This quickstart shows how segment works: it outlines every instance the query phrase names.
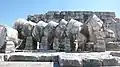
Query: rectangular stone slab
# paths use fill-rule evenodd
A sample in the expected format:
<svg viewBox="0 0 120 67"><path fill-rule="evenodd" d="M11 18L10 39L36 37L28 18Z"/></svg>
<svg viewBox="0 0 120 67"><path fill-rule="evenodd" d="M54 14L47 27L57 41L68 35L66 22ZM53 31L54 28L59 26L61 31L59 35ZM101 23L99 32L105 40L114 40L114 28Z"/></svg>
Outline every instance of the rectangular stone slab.
<svg viewBox="0 0 120 67"><path fill-rule="evenodd" d="M82 64L82 58L79 57L73 53L74 54L70 53L65 53L67 54L63 54L59 56L59 65L62 67L82 67L83 62Z"/></svg>
<svg viewBox="0 0 120 67"><path fill-rule="evenodd" d="M39 52L35 53L29 52L18 52L14 53L8 54L5 56L6 61L25 61L32 62L30 61L37 62L53 62L51 61L56 62L58 61L58 57L61 53L62 55L62 53L57 52L59 53L55 52L56 53L52 52L54 53L44 52Z"/></svg>
<svg viewBox="0 0 120 67"><path fill-rule="evenodd" d="M36 62L40 63L38 62L59 62L58 66L59 65L62 67L84 67L82 66L86 67L91 65L92 67L95 66L93 67L100 66L98 67L103 66L109 66L107 67L112 66L120 66L120 56L119 58L120 54L119 56L120 51L107 51L105 52L99 52L83 53L72 53L56 52L38 52L34 53L30 52L18 52L14 53L6 54L4 59L6 59L6 61L15 62L18 60L20 60L19 62L32 62L32 63Z"/></svg>
<svg viewBox="0 0 120 67"><path fill-rule="evenodd" d="M54 63L52 62L0 62L0 67L54 67Z"/></svg>

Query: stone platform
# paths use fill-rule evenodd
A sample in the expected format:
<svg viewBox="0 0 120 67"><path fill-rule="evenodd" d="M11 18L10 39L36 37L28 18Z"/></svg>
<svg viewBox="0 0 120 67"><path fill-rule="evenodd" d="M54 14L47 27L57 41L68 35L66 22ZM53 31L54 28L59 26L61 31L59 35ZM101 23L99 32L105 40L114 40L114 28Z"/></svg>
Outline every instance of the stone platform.
<svg viewBox="0 0 120 67"><path fill-rule="evenodd" d="M55 63L57 64L57 67L59 66L62 67L120 67L120 51L108 51L104 52L93 52L87 53L89 52L83 53L73 53L57 52L18 52L6 54L0 54L0 58L1 56L2 58L0 65L0 67L1 67L1 66L2 65L12 65L12 63L13 61L13 64L17 65L21 65L23 64L23 66L21 67L27 67L26 65L28 65L28 67L34 66L35 65L35 67L37 67L36 65L39 65L37 66L42 67L38 64L40 63L41 64L42 62ZM26 62L24 64L22 62ZM48 65L50 65L49 63ZM54 64L53 66L55 66ZM18 66L14 66L16 67ZM32 64L33 62L33 65ZM2 67L3 67L5 66L3 66Z"/></svg>

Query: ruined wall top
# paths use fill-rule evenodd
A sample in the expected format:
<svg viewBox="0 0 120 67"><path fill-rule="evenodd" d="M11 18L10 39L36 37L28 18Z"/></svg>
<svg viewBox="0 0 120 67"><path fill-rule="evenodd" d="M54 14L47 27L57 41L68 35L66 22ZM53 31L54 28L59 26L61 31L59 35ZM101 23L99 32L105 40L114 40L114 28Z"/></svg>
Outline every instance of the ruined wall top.
<svg viewBox="0 0 120 67"><path fill-rule="evenodd" d="M46 21L44 22L49 22L50 20L59 21L60 19L64 19L68 21L68 20L72 18L84 23L92 14L95 14L102 20L109 18L112 18L110 17L115 18L116 17L115 12L100 12L86 11L48 11L48 12L44 14L40 14L28 15L27 20L30 20L36 23L40 21L41 20Z"/></svg>

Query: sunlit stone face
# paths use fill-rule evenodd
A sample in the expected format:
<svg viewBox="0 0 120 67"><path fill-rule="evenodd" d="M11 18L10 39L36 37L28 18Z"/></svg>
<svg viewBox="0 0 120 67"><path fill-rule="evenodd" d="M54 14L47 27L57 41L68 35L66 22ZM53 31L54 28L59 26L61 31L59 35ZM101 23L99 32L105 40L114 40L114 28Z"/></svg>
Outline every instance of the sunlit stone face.
<svg viewBox="0 0 120 67"><path fill-rule="evenodd" d="M32 34L32 30L35 25L31 23L34 23L32 22L26 22L28 23L24 23L24 25L22 29L22 35L27 36L31 36Z"/></svg>
<svg viewBox="0 0 120 67"><path fill-rule="evenodd" d="M6 27L7 29L7 40L10 40L16 42L14 43L18 43L18 31L12 28L8 27Z"/></svg>
<svg viewBox="0 0 120 67"><path fill-rule="evenodd" d="M29 22L27 20L23 19L19 19L15 21L13 28L19 31L21 31L22 27L23 29L24 23Z"/></svg>
<svg viewBox="0 0 120 67"><path fill-rule="evenodd" d="M47 36L48 36L49 32L50 32L54 29L55 29L58 24L59 23L53 22L55 21L50 21L46 27L44 29L44 35Z"/></svg>
<svg viewBox="0 0 120 67"><path fill-rule="evenodd" d="M77 21L73 19L72 18L69 22L68 26L67 27L67 32L66 30L67 34L72 33L74 34L79 32L80 30L81 32L81 28L83 24L82 23Z"/></svg>
<svg viewBox="0 0 120 67"><path fill-rule="evenodd" d="M38 42L42 39L39 39L43 36L44 28L48 23L47 23L43 21L39 21L35 26L32 32L32 35Z"/></svg>
<svg viewBox="0 0 120 67"><path fill-rule="evenodd" d="M39 21L37 24L37 26L41 27L39 28L47 26L48 23L47 23L43 21Z"/></svg>
<svg viewBox="0 0 120 67"><path fill-rule="evenodd" d="M62 19L59 24L59 26L61 29L65 29L68 22L66 20Z"/></svg>
<svg viewBox="0 0 120 67"><path fill-rule="evenodd" d="M40 21L37 23L38 31L40 34L39 35L43 34L41 33L45 31L43 30L45 30L47 29L45 27L49 24L43 21ZM44 28L45 28L45 29L44 29Z"/></svg>
<svg viewBox="0 0 120 67"><path fill-rule="evenodd" d="M92 26L94 31L95 30L96 32L96 30L100 30L101 29L103 25L103 21L102 21L95 15L94 14L90 21L90 22Z"/></svg>

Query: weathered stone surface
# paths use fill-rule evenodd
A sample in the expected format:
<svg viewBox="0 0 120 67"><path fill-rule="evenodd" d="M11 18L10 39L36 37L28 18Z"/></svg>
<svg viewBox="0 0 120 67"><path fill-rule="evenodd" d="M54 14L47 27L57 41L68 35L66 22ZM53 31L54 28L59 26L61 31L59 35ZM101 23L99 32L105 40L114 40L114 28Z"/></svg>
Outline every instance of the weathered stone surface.
<svg viewBox="0 0 120 67"><path fill-rule="evenodd" d="M100 18L102 19L103 16L104 18L103 19L107 18L108 17L115 17L115 13L113 12L99 12L85 11L60 11L62 12L56 11L48 11L47 13L43 14L39 14L35 15L37 14L33 15L28 15L27 20L29 20L33 22L37 23L41 20L50 22L48 21L52 20L56 21L54 20L59 21L60 19L64 19L68 21L69 20L72 18L79 21L83 23L94 13Z"/></svg>
<svg viewBox="0 0 120 67"><path fill-rule="evenodd" d="M42 53L44 52L40 53L36 53L26 52L19 52L17 53L13 53L6 55L6 59L8 59L5 61L27 61L40 62L49 62L54 61L52 62L58 61L58 55L61 53Z"/></svg>
<svg viewBox="0 0 120 67"><path fill-rule="evenodd" d="M7 34L7 30L5 26L1 25L0 26L0 52L2 49L3 45L5 45L5 42Z"/></svg>
<svg viewBox="0 0 120 67"><path fill-rule="evenodd" d="M116 40L117 38L117 30L116 32L117 25L116 21L112 18L108 19L106 19L105 22L105 26L104 27L113 31L115 34Z"/></svg>
<svg viewBox="0 0 120 67"><path fill-rule="evenodd" d="M74 67L82 67L83 66L82 62L82 58L78 57L76 56L78 55L75 55L71 53L72 54L69 53L67 54L63 54L59 56L59 60L60 66L67 67L67 66Z"/></svg>
<svg viewBox="0 0 120 67"><path fill-rule="evenodd" d="M102 62L98 59L86 59L84 60L83 61L83 67L98 67L102 66Z"/></svg>
<svg viewBox="0 0 120 67"><path fill-rule="evenodd" d="M8 53L15 52L16 48L15 49L15 45L13 41L7 41L6 44L5 53Z"/></svg>
<svg viewBox="0 0 120 67"><path fill-rule="evenodd" d="M119 66L120 63L118 62L120 61L118 57L116 57L109 55L109 52L104 52L106 53L92 53L87 56L84 60L85 61L87 62L84 62L83 63L84 66L91 65L92 67L96 67L107 66ZM90 57L90 55L91 55L91 56ZM87 60L88 61L86 61L86 60Z"/></svg>
<svg viewBox="0 0 120 67"><path fill-rule="evenodd" d="M28 36L26 39L25 51L26 50L32 50L33 48L33 40L32 36Z"/></svg>
<svg viewBox="0 0 120 67"><path fill-rule="evenodd" d="M106 50L105 41L103 40L97 40L97 42L94 46L94 51L105 51Z"/></svg>
<svg viewBox="0 0 120 67"><path fill-rule="evenodd" d="M117 37L116 37L119 42L120 40L120 22L117 22L116 25L115 29L116 27L116 33Z"/></svg>
<svg viewBox="0 0 120 67"><path fill-rule="evenodd" d="M86 22L87 27L88 25L89 37L88 41L89 39L89 41L94 43L94 48L93 46L95 52L96 51L105 51L106 50L105 47L106 49L105 44L104 38L105 36L103 29L102 31L103 27L102 29L103 23L102 19L101 21L100 18L98 18L94 13L93 16L91 16Z"/></svg>
<svg viewBox="0 0 120 67"><path fill-rule="evenodd" d="M43 31L43 35L40 43L40 49L46 50L53 49L50 47L53 47L52 44L54 40L54 38L55 32L54 34L55 30L55 29L58 24L57 22L51 21L46 25L46 26Z"/></svg>
<svg viewBox="0 0 120 67"><path fill-rule="evenodd" d="M112 51L119 51L120 49L120 42L108 42L106 45L106 50L110 51L114 50Z"/></svg>
<svg viewBox="0 0 120 67"><path fill-rule="evenodd" d="M119 61L114 58L105 59L107 58L105 58L102 63L103 63L102 66L119 66L119 62L118 64Z"/></svg>
<svg viewBox="0 0 120 67"><path fill-rule="evenodd" d="M36 24L37 23L34 23L30 21L26 21L24 24L24 25L21 32L24 37L31 36L32 36L32 30Z"/></svg>
<svg viewBox="0 0 120 67"><path fill-rule="evenodd" d="M2 52L0 55L0 62L3 62L4 60L4 54Z"/></svg>
<svg viewBox="0 0 120 67"><path fill-rule="evenodd" d="M65 19L67 23L68 22L72 20L70 19L74 19L76 21L81 22L84 24L81 26L79 24L72 21L70 26L68 25L71 29L70 30L69 28L70 32L67 28L66 35L69 35L72 31L72 34L76 34L76 32L79 28L79 33L80 31L82 26L86 26L88 31L88 32L85 30L83 31L87 32L86 34L82 33L84 35L82 36L75 36L79 38L77 39L76 37L75 42L77 45L80 40L82 44L83 51L85 49L89 51L96 51L115 50L120 50L119 42L118 42L120 39L120 26L119 19L115 19L115 13L113 12L101 12L83 11L60 11L62 12L56 11L50 11L44 14L32 15L27 16L29 17L26 19L33 22L39 24L39 21L49 22L48 25L46 24L45 26L40 24L41 26L38 25L38 26L33 29L40 27L41 28L40 29L36 30L33 31L34 35L36 35L37 36L32 36L39 42L40 42L40 45L43 45L46 49L46 46L42 44L46 44L50 46L51 46L52 42L51 40L54 38L52 38L53 32L53 28L55 29L59 22L61 19ZM63 67L102 67L100 66L104 67L109 66L107 67L114 66L120 66L120 52L108 51L104 52L100 52L82 53L56 53L42 52L38 53L26 52L20 52L7 54L4 58L7 61L25 61L44 62L51 62L51 61L55 62L59 62L59 65ZM64 42L60 44L65 44L64 46L66 47L70 47L68 46L70 43L70 39L64 38L62 39ZM16 25L14 27L17 29L16 27L17 25L22 27L22 22L17 21ZM57 36L59 37L61 32L63 32L64 31L59 31L57 30L61 30L58 28L56 29L58 32ZM41 33L45 33L44 34L43 38L41 38L42 36L38 36L39 34L41 35ZM54 24L49 24L52 21L58 22ZM77 29L74 29L75 25L78 25ZM86 40L82 40L84 38L82 37L87 37ZM30 44L26 45L27 49L28 48L32 46L27 46ZM44 27L46 27L45 28L44 32L42 28L43 28ZM58 43L57 41L59 41L58 39L54 40ZM72 48L66 48L69 50ZM42 30L42 32L40 31L38 31L38 30ZM64 25L61 27L64 28ZM76 47L81 47L81 45L79 46ZM82 39L78 39L81 37ZM56 50L59 48L55 48ZM65 26L67 24L66 22ZM86 41L85 42L85 43L82 42ZM69 44L66 44L67 42ZM1 60L2 62L3 60L3 59ZM32 27L30 30L31 31ZM88 36L85 35L87 34ZM38 38L40 37L41 39ZM86 24L87 22L87 26ZM82 27L84 28L86 27ZM73 38L75 38L74 36ZM87 40L87 44L86 42ZM24 23L24 20L23 21ZM30 34L31 36L31 33ZM31 45L31 42L30 43Z"/></svg>
<svg viewBox="0 0 120 67"><path fill-rule="evenodd" d="M6 26L4 27L0 26L0 52L6 52L4 53L14 52L15 50L15 46L17 46L19 38L18 40L18 31L12 28Z"/></svg>
<svg viewBox="0 0 120 67"><path fill-rule="evenodd" d="M55 34L54 38L53 49L58 51L62 50L61 47L64 47L65 44L63 42L64 40L63 39L67 36L64 36L66 28L66 27L68 23L66 20L62 19L59 23L55 30ZM69 41L68 40L68 42L69 42ZM61 44L62 43L64 44Z"/></svg>
<svg viewBox="0 0 120 67"><path fill-rule="evenodd" d="M12 41L16 44L18 44L18 31L15 29L8 27L6 27L7 31L7 35L6 40L11 41Z"/></svg>
<svg viewBox="0 0 120 67"><path fill-rule="evenodd" d="M39 21L35 26L33 29L32 34L32 35L37 42L40 42L41 40L41 38L43 34L44 28L48 23L47 23L43 21Z"/></svg>
<svg viewBox="0 0 120 67"><path fill-rule="evenodd" d="M119 31L119 24L116 22L119 22L119 19L116 19L115 16L115 12L101 12L85 11L60 11L62 12L58 11L48 11L48 12L44 14L30 15L28 16L27 20L37 23L40 21L51 22L49 21L54 21L58 23L60 23L58 22L62 19L65 19L66 21L70 21L71 18L72 20L72 18L78 21L83 23L90 22L90 24L88 24L89 36L87 37L88 41L89 42L93 42L95 46L94 47L95 49L93 50L97 51L101 51L101 47L104 52L106 50L105 47L106 49L105 44L107 44L109 42L114 41L118 41L120 40ZM108 32L108 30L106 34L105 32L105 29L109 29L113 31L114 32ZM114 33L115 35L115 37L112 36L111 33ZM111 37L107 38L104 36L108 36L108 35ZM100 44L100 42L103 44L104 45L99 46ZM103 42L102 40L101 42L100 40L101 40L102 37ZM46 41L48 40L46 39L45 39ZM101 38L99 39L100 36ZM104 43L104 39L105 41ZM97 45L97 49L96 47Z"/></svg>
<svg viewBox="0 0 120 67"><path fill-rule="evenodd" d="M3 60L5 59L7 61L22 61L20 62L25 61L32 62L30 61L35 62L58 62L61 67L87 67L89 66L94 67L109 66L120 66L120 56L119 58L120 54L120 51L108 51L106 52L101 52L97 53L99 52L84 53L66 53L62 52L54 53L37 53L25 52L21 52L6 54Z"/></svg>
<svg viewBox="0 0 120 67"><path fill-rule="evenodd" d="M110 54L110 55L118 57L120 57L120 51L112 51Z"/></svg>
<svg viewBox="0 0 120 67"><path fill-rule="evenodd" d="M24 19L17 19L14 24L13 27L15 29L18 31L18 37L19 39L23 39L24 37L21 33L22 31L22 27L23 29L24 23L28 22Z"/></svg>
<svg viewBox="0 0 120 67"><path fill-rule="evenodd" d="M60 57L60 61L58 62L62 63L59 65L65 66L69 66L69 64L74 67L74 66L78 67L76 66L80 67L82 66L85 67L89 67L87 66L91 67L95 67L108 66L119 66L120 63L118 62L120 61L118 57L115 57L110 55L109 56L110 52L96 53L98 52L94 53L81 53L75 54L77 53L71 54L63 54L65 55Z"/></svg>
<svg viewBox="0 0 120 67"><path fill-rule="evenodd" d="M54 63L52 62L0 62L0 67L54 67Z"/></svg>

